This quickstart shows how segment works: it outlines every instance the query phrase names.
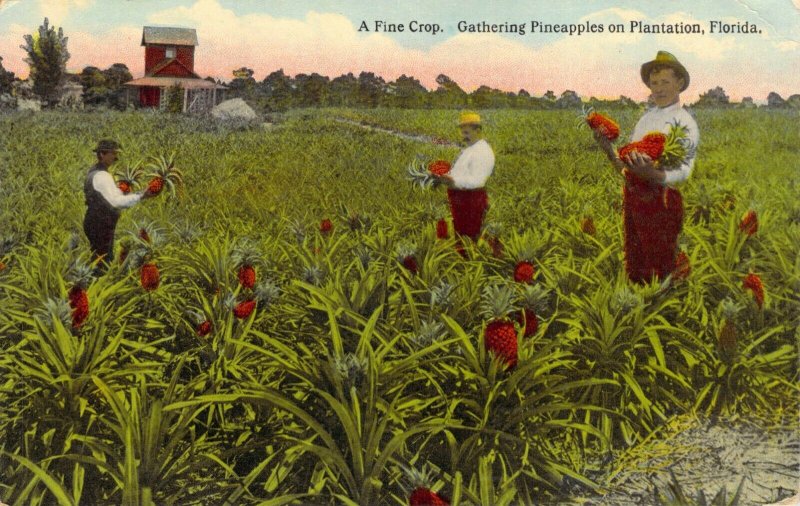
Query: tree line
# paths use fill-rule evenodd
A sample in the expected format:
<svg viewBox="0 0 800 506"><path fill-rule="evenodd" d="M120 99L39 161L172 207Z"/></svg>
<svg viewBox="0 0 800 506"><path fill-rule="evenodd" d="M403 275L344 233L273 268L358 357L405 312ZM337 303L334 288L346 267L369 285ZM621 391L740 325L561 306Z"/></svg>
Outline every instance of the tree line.
<svg viewBox="0 0 800 506"><path fill-rule="evenodd" d="M272 72L261 81L255 80L253 69L242 67L232 71L232 78L226 82L209 77L205 79L228 86L227 97L243 99L256 109L264 112L283 111L294 108L322 107L393 108L417 109L422 108L471 108L564 109L581 107L584 102L574 90L565 90L559 96L549 90L541 96L535 96L524 89L512 93L483 85L469 93L447 75L441 74L436 78L436 88L428 89L414 76L402 75L391 82L372 72L349 73L333 78L316 73L289 75L281 69ZM58 104L61 91L67 82L79 83L83 90L84 105L120 109L128 107L123 84L134 78L125 63L116 63L106 69L88 65L78 74L67 73L66 64L70 57L67 47L68 40L61 29L56 30L46 19L35 34L25 36L23 48L30 71L25 87L12 73L4 69L0 58L0 95L27 95L20 98L38 98L45 106L54 107ZM693 107L755 107L753 99L747 96L739 103L732 103L722 87L716 87L700 95ZM800 108L800 93L784 99L774 91L767 98L767 108ZM588 105L605 108L638 107L639 103L625 96L614 100L588 99Z"/></svg>

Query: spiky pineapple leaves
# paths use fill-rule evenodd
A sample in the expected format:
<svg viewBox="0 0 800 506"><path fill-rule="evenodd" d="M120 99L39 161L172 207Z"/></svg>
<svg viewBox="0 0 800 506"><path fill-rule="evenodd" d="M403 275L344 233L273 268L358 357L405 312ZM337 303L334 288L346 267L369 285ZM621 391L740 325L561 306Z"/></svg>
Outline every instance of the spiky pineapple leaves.
<svg viewBox="0 0 800 506"><path fill-rule="evenodd" d="M173 198L177 197L179 191L183 185L183 172L175 166L175 153L167 155L163 154L151 157L147 167L151 171L148 175L150 180L147 186L148 193L155 195L159 194L166 189L168 197Z"/></svg>

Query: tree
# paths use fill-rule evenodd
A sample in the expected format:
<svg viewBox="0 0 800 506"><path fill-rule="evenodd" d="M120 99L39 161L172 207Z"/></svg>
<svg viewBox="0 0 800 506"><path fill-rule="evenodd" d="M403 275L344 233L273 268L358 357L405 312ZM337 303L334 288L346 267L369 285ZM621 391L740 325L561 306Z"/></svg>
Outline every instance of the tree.
<svg viewBox="0 0 800 506"><path fill-rule="evenodd" d="M311 75L303 74L296 75L294 81L296 97L294 101L296 106L305 107L316 107L326 105L328 97L330 82L329 78L316 73L309 74Z"/></svg>
<svg viewBox="0 0 800 506"><path fill-rule="evenodd" d="M397 80L390 83L386 86L386 102L388 106L403 108L419 108L425 106L428 91L418 80L413 77L403 74Z"/></svg>
<svg viewBox="0 0 800 506"><path fill-rule="evenodd" d="M12 86L15 80L15 73L8 71L3 67L2 62L3 58L0 56L0 94L10 94L12 90Z"/></svg>
<svg viewBox="0 0 800 506"><path fill-rule="evenodd" d="M509 98L507 94L499 90L483 85L474 91L470 96L471 103L474 107L482 109L485 108L501 108L509 106Z"/></svg>
<svg viewBox="0 0 800 506"><path fill-rule="evenodd" d="M384 91L386 83L382 77L376 75L372 72L361 72L358 77L358 101L360 105L368 107L376 107L380 104Z"/></svg>
<svg viewBox="0 0 800 506"><path fill-rule="evenodd" d="M290 108L293 104L293 97L294 87L291 77L287 76L282 69L269 74L262 82L260 87L260 91L264 98L264 106L271 111L282 111Z"/></svg>
<svg viewBox="0 0 800 506"><path fill-rule="evenodd" d="M166 110L170 113L183 113L184 93L183 88L176 82L167 89L167 97Z"/></svg>
<svg viewBox="0 0 800 506"><path fill-rule="evenodd" d="M232 97L244 97L251 98L253 94L256 84L256 80L253 78L254 72L253 70L245 67L240 68L232 71L234 78L229 84L229 92Z"/></svg>
<svg viewBox="0 0 800 506"><path fill-rule="evenodd" d="M124 99L125 95L123 85L133 78L126 64L116 63L104 71L92 66L85 67L79 75L80 82L84 89L84 103L88 105L102 105L118 109L123 109L127 106Z"/></svg>
<svg viewBox="0 0 800 506"><path fill-rule="evenodd" d="M431 95L431 100L435 107L446 108L459 108L463 107L467 104L468 96L466 92L454 81L449 77L441 73L436 79L438 87Z"/></svg>
<svg viewBox="0 0 800 506"><path fill-rule="evenodd" d="M561 108L577 108L581 106L581 100L575 91L571 90L565 90L561 95L556 102L556 107Z"/></svg>
<svg viewBox="0 0 800 506"><path fill-rule="evenodd" d="M770 92L767 98L767 106L771 108L782 108L786 106L786 102L781 96L781 95L776 92Z"/></svg>
<svg viewBox="0 0 800 506"><path fill-rule="evenodd" d="M552 90L546 90L548 91L544 94L543 98L548 101L554 102L558 99L557 98L555 94Z"/></svg>
<svg viewBox="0 0 800 506"><path fill-rule="evenodd" d="M706 93L701 94L698 100L694 105L697 107L726 107L730 105L730 100L723 88L718 86L713 89L708 90Z"/></svg>
<svg viewBox="0 0 800 506"><path fill-rule="evenodd" d="M333 79L330 84L329 101L331 105L335 105L343 107L348 107L356 104L358 92L358 79L352 73L348 73Z"/></svg>
<svg viewBox="0 0 800 506"><path fill-rule="evenodd" d="M46 17L43 23L35 34L23 36L26 44L20 46L29 55L25 60L30 67L30 77L33 82L33 91L47 104L52 106L57 103L59 99L60 89L66 79L66 63L70 57L67 47L68 38L64 37L62 27L57 30L50 25Z"/></svg>

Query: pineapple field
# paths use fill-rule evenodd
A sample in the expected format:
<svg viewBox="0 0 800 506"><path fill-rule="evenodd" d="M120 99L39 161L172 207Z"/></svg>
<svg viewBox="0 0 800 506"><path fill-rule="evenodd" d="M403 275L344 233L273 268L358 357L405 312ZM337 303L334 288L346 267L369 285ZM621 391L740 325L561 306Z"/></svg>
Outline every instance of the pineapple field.
<svg viewBox="0 0 800 506"><path fill-rule="evenodd" d="M234 127L170 114L45 112L0 117L0 503L39 505L263 504L430 505L599 504L612 487L632 451L650 459L653 440L666 447L668 429L692 419L736 433L737 424L746 423L748 434L765 434L777 426L797 440L800 295L800 133L796 111L697 110L701 139L692 176L681 188L686 207L678 268L667 282L633 286L624 275L621 177L611 168L586 127L576 127L576 111L482 110L485 134L498 160L487 188L490 206L481 239L458 252L443 189L420 189L410 183L407 169L420 159L452 160L458 153L457 111L323 109L294 111L274 118L274 123ZM123 191L166 190L126 211L117 227L115 256L106 275L94 276L83 227L83 179L95 159L92 148L100 138L116 139L125 149L112 171ZM756 494L754 479L742 480L741 504L778 500L798 492L777 487ZM641 504L671 504L680 485L645 490ZM627 138L641 110L617 110L620 138ZM797 484L799 446L786 446L788 481ZM687 497L703 488L696 480L682 485Z"/></svg>

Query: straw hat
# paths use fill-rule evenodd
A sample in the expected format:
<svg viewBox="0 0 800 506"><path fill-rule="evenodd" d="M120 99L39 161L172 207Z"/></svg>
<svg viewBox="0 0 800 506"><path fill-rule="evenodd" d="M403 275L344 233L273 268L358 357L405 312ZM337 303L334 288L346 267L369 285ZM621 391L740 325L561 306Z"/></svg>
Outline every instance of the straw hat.
<svg viewBox="0 0 800 506"><path fill-rule="evenodd" d="M480 115L474 112L470 111L465 111L460 114L459 121L459 126L472 125L481 125L481 120Z"/></svg>
<svg viewBox="0 0 800 506"><path fill-rule="evenodd" d="M673 69L679 77L683 78L684 84L680 91L684 91L688 87L690 80L689 74L685 67L679 62L675 56L668 52L664 51L658 51L655 59L645 63L641 66L641 77L643 82L649 86L649 79L652 68L656 66L667 66Z"/></svg>

